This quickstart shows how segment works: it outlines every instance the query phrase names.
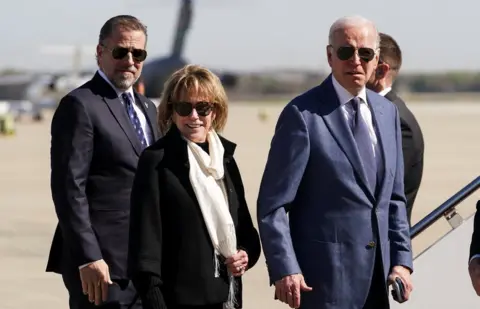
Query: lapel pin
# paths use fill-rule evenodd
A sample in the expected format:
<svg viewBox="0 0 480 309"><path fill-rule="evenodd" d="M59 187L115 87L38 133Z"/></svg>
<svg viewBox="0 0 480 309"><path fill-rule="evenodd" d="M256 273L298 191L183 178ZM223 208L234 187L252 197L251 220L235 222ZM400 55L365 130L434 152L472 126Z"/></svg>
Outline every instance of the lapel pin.
<svg viewBox="0 0 480 309"><path fill-rule="evenodd" d="M144 102L145 107L148 109L148 105L147 102Z"/></svg>

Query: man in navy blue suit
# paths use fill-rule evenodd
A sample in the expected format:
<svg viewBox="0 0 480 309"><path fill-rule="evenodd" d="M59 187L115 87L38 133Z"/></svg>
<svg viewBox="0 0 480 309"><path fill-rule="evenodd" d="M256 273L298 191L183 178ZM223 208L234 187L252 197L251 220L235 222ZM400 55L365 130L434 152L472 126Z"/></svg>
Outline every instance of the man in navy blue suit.
<svg viewBox="0 0 480 309"><path fill-rule="evenodd" d="M391 102L364 87L378 64L379 38L375 25L362 17L345 17L336 21L330 29L327 55L332 72L322 84L294 98L284 109L279 117L261 184L258 200L257 218L271 283L275 285L275 297L294 308L311 309L389 309L388 284L398 277L405 286L404 298L408 299L412 288L410 275L413 269L410 235L406 212L403 180L404 176L401 133L398 111Z"/></svg>
<svg viewBox="0 0 480 309"><path fill-rule="evenodd" d="M61 274L69 295L70 309L115 308L126 308L134 301L136 292L127 275L127 263L131 188L137 167L139 156L145 147L153 143L159 136L156 117L156 107L152 102L131 88L139 77L146 57L147 29L137 18L125 14L110 18L101 29L96 52L99 69L90 81L69 93L62 99L53 117L51 131L51 191L59 223L55 233L48 262L47 271ZM142 308L139 300L131 308Z"/></svg>

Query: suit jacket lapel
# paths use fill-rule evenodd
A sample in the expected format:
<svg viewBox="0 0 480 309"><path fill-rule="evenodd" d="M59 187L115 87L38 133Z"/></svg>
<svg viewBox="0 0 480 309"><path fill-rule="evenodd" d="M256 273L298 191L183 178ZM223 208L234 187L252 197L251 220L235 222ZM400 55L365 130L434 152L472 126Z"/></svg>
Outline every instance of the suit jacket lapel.
<svg viewBox="0 0 480 309"><path fill-rule="evenodd" d="M330 78L322 89L323 93L318 96L324 101L320 104L321 114L324 120L331 133L344 152L356 172L362 181L364 186L369 193L371 198L374 198L374 194L369 188L367 180L354 139L351 130L348 125L342 110L340 107L341 106Z"/></svg>
<svg viewBox="0 0 480 309"><path fill-rule="evenodd" d="M382 158L381 162L384 166L379 166L380 172L381 177L377 180L380 184L378 197L382 196L386 177L389 156L387 156L384 144L388 139L386 135L386 131L389 125L385 116L384 111L384 104L377 101L367 94L367 100L371 108L373 126L377 129L375 130L377 137L377 146Z"/></svg>
<svg viewBox="0 0 480 309"><path fill-rule="evenodd" d="M129 119L126 110L120 101L120 100L115 94L115 98L111 98L105 97L103 98L108 107L116 120L126 135L133 147L138 156L140 155L142 150L141 144Z"/></svg>
<svg viewBox="0 0 480 309"><path fill-rule="evenodd" d="M138 156L142 153L142 148L141 143L137 136L133 127L128 117L126 109L122 103L121 103L120 99L114 89L104 80L102 76L97 72L92 79L94 87L94 93L102 97L107 106L112 114L126 135L135 151ZM156 130L152 130L154 137L156 133ZM148 116L149 122L150 122L152 116ZM156 111L150 111L151 113Z"/></svg>
<svg viewBox="0 0 480 309"><path fill-rule="evenodd" d="M157 115L156 113L156 109L155 105L151 104L150 104L141 96L138 93L134 92L135 94L135 98L141 107L145 115L146 115L147 125L149 125L151 131L153 136L153 140L152 143L154 143L159 137L158 129L156 126L157 121L156 120Z"/></svg>

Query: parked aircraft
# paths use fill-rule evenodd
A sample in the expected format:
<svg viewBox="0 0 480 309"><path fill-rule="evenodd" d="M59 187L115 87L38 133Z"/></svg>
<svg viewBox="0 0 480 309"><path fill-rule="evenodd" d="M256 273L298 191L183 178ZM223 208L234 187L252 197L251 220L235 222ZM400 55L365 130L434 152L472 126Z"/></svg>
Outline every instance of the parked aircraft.
<svg viewBox="0 0 480 309"><path fill-rule="evenodd" d="M43 109L51 107L52 102L45 92L51 80L51 76L45 74L23 73L21 74L11 74L0 76L0 101L7 107L9 113L10 113L17 119L25 115L29 115L35 120L43 120L42 111Z"/></svg>
<svg viewBox="0 0 480 309"><path fill-rule="evenodd" d="M142 77L144 82L146 96L152 98L159 98L162 92L164 83L172 73L187 64L188 62L183 56L185 42L187 33L190 27L192 18L192 0L183 0L180 7L176 30L170 55L152 60L145 63L142 73ZM220 78L226 88L234 87L238 78L235 74L227 72L215 72Z"/></svg>

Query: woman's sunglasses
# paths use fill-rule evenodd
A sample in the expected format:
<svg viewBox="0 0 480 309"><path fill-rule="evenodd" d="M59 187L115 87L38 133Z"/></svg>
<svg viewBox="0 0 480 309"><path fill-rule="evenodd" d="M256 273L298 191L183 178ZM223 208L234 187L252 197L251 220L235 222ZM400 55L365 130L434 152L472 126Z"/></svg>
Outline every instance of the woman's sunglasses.
<svg viewBox="0 0 480 309"><path fill-rule="evenodd" d="M340 60L345 61L351 59L357 50L358 50L358 54L360 59L366 62L370 61L375 57L375 53L374 49L365 47L363 47L356 49L355 47L349 46L341 46L343 47L339 47L336 51L337 56Z"/></svg>
<svg viewBox="0 0 480 309"><path fill-rule="evenodd" d="M112 57L117 60L121 60L125 57L131 52L132 56L133 59L138 62L142 62L146 59L147 55L147 51L143 49L139 49L122 47L116 47L112 49L109 49L108 47L101 45L107 50L111 51Z"/></svg>
<svg viewBox="0 0 480 309"><path fill-rule="evenodd" d="M208 116L211 112L213 108L213 104L208 102L198 102L195 104L193 104L189 102L177 102L173 103L173 110L178 114L178 115L183 117L190 116L193 110L194 109L195 109L198 115L203 117Z"/></svg>

